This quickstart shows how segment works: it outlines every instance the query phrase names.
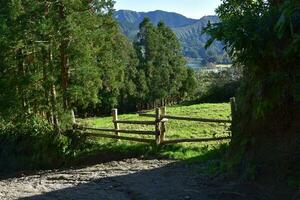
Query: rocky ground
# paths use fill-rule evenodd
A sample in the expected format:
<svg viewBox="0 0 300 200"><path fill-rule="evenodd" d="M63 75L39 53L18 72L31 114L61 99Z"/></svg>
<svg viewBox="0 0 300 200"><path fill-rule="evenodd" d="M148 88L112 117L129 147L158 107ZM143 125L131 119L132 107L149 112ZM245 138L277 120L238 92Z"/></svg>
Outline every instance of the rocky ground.
<svg viewBox="0 0 300 200"><path fill-rule="evenodd" d="M297 196L290 197L283 195L278 195L258 186L241 184L224 180L222 177L210 177L199 172L199 165L189 165L173 160L155 160L128 159L121 161L115 161L83 168L51 171L44 171L12 178L2 178L0 181L0 200L7 200L17 199L48 200L56 199L67 200L71 199L102 200L222 200L266 200L289 199L298 200Z"/></svg>

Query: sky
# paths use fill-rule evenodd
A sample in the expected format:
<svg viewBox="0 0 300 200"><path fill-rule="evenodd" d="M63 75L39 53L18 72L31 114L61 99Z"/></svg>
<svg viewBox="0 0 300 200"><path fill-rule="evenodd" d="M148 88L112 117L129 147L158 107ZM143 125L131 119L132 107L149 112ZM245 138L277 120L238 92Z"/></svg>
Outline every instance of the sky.
<svg viewBox="0 0 300 200"><path fill-rule="evenodd" d="M178 13L190 18L198 19L206 15L211 15L215 14L215 9L221 4L221 0L114 0L116 1L115 8L117 10L123 9L127 10L140 11L148 12L147 11L161 10Z"/></svg>

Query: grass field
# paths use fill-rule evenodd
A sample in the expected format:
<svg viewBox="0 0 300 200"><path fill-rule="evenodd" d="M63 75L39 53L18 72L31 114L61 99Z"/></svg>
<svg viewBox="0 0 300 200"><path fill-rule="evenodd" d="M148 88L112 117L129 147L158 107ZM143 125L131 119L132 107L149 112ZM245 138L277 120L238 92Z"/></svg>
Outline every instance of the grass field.
<svg viewBox="0 0 300 200"><path fill-rule="evenodd" d="M134 154L134 155L147 156L165 157L179 159L189 159L200 156L220 147L220 145L228 143L229 141L204 143L186 143L173 145L169 145L157 147L157 145L143 144L127 141L122 141L116 142L115 140L102 138L92 138L102 150L113 153ZM166 139L197 138L207 138L224 136L228 136L230 133L229 128L230 128L229 124L205 123L170 120L167 124L167 128ZM230 106L227 102L222 104L202 104L186 106L175 106L167 108L167 114L179 116L198 117L220 119L230 119ZM81 122L90 127L109 128L113 128L112 117L105 117L101 118L94 118L82 119ZM128 125L120 124L120 129L141 130L154 130L154 126L136 125ZM154 120L154 118L140 117L136 114L125 114L123 115L119 115L119 120ZM121 135L133 137L154 138L154 136L144 136L123 134Z"/></svg>

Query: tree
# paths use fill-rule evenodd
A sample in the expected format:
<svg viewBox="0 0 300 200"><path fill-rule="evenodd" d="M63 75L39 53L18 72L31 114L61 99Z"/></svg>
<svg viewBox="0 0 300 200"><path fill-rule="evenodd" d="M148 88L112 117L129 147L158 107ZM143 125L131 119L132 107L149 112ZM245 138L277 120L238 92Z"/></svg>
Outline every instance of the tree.
<svg viewBox="0 0 300 200"><path fill-rule="evenodd" d="M188 75L193 75L188 69L186 66L186 62L182 54L181 47L179 42L176 36L171 29L161 22L156 26L153 25L148 18L145 18L140 25L140 29L135 46L139 60L139 68L142 72L142 76L147 75L146 80L148 89L148 93L143 101L149 104L151 103L153 107L157 104L163 105L168 101L179 101L185 98L187 94L183 92L183 88L187 86L187 81ZM192 76L190 80L194 80Z"/></svg>
<svg viewBox="0 0 300 200"><path fill-rule="evenodd" d="M233 138L231 144L231 159L239 171L252 173L268 175L284 178L297 175L292 172L299 171L300 137L299 133L300 125L300 72L299 68L300 48L300 18L299 1L295 0L283 1L262 1L223 0L222 5L216 10L222 23L214 24L209 24L206 30L213 38L210 42L216 39L223 41L235 64L243 67L243 85L237 98L238 102L238 110L233 127Z"/></svg>
<svg viewBox="0 0 300 200"><path fill-rule="evenodd" d="M114 32L106 32L104 25L112 20L112 14L113 2L109 0L97 1L66 1L62 0L56 1L9 1L1 2L0 17L0 25L1 29L0 38L3 49L0 53L0 57L3 58L0 62L0 81L4 87L0 89L0 99L1 105L7 105L0 108L0 114L8 119L13 119L17 116L22 116L35 115L46 119L58 129L59 123L59 119L63 120L66 116L70 117L70 110L79 106L85 106L92 102L98 101L98 91L101 86L100 71L97 64L101 58L98 53L100 48L108 47L110 41L105 41L109 34L115 34ZM70 124L68 119L65 124Z"/></svg>

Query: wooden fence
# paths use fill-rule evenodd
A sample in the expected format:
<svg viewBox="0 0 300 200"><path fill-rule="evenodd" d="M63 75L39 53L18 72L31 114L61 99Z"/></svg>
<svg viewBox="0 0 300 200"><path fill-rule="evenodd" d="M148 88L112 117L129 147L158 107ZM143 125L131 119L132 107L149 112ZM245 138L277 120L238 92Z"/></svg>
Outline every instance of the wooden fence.
<svg viewBox="0 0 300 200"><path fill-rule="evenodd" d="M112 109L112 115L114 127L113 129L99 128L81 127L81 129L87 136L96 137L101 137L114 139L119 140L127 140L131 141L148 143L165 144L170 144L188 142L199 142L218 141L231 139L230 135L229 137L210 138L190 138L182 139L166 140L167 124L168 120L178 120L199 122L206 123L232 123L232 120L222 119L215 119L199 118L187 117L168 115L166 107L165 107L155 109L155 114L139 113L139 116L144 117L149 117L155 119L151 121L140 121L118 120L118 109ZM125 124L146 125L155 127L153 131L135 130L128 130L120 129L120 124ZM124 136L122 134L145 135L156 137L153 139L137 138ZM233 120L234 118L237 107L236 109L235 99L231 97L231 114ZM108 132L114 133L116 134L108 134Z"/></svg>

